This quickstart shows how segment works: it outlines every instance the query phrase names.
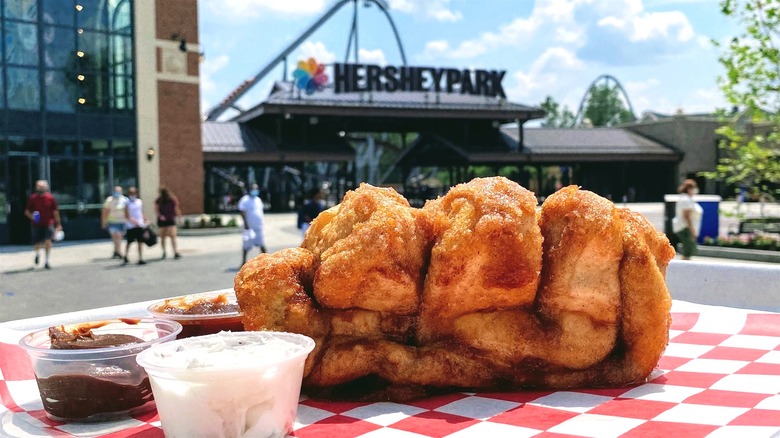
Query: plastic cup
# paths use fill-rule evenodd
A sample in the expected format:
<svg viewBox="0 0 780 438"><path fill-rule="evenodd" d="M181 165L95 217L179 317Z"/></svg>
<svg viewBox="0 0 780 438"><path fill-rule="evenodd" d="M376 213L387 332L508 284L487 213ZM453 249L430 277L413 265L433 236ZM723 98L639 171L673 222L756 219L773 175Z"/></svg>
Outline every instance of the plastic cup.
<svg viewBox="0 0 780 438"><path fill-rule="evenodd" d="M224 437L283 437L292 432L292 426L296 416L305 361L315 344L311 338L298 334L279 332L228 332L182 339L150 348L137 356L136 361L145 368L149 375L165 437L219 436Z"/></svg>
<svg viewBox="0 0 780 438"><path fill-rule="evenodd" d="M51 349L48 328L27 335L20 340L20 344L29 354L43 404L48 417L57 421L74 422L91 422L112 420L153 410L155 405L147 373L135 360L137 354L155 344L175 339L182 326L174 321L161 321L149 318L100 321L66 325L65 329L86 325L93 327L105 323L101 327L92 329L93 334L122 334L135 336L145 342L115 347L87 349Z"/></svg>
<svg viewBox="0 0 780 438"><path fill-rule="evenodd" d="M154 303L147 307L147 311L155 318L173 320L178 322L184 327L177 338L183 338L217 333L221 331L243 331L242 314L238 308L235 292L206 292L171 298ZM235 309L226 311L212 304L216 302L232 305ZM203 313L183 313L192 310L200 309Z"/></svg>

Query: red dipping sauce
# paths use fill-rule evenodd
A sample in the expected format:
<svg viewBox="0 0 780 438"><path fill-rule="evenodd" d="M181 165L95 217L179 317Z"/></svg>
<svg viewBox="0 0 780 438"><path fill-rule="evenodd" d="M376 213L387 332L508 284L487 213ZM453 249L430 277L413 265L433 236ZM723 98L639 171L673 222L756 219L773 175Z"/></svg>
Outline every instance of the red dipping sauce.
<svg viewBox="0 0 780 438"><path fill-rule="evenodd" d="M177 321L183 326L178 338L182 338L217 333L221 331L244 331L241 312L234 293L228 292L206 292L208 293L192 294L168 299L151 305L146 309L153 317Z"/></svg>

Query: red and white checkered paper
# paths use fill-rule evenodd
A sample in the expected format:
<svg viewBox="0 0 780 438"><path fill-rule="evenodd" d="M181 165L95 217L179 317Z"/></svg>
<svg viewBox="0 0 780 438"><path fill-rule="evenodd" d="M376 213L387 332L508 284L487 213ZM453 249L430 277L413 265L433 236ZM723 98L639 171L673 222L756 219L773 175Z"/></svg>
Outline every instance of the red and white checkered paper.
<svg viewBox="0 0 780 438"><path fill-rule="evenodd" d="M294 429L295 437L483 437L487 436L536 437L584 436L591 437L769 437L780 434L780 314L699 305L675 301L669 347L646 384L626 388L566 391L457 393L414 401L406 404L325 402L302 397ZM0 434L13 437L52 436L57 437L92 436L148 438L164 436L156 413L115 422L94 424L68 424L51 421L45 416L27 354L12 342L8 330L0 329Z"/></svg>

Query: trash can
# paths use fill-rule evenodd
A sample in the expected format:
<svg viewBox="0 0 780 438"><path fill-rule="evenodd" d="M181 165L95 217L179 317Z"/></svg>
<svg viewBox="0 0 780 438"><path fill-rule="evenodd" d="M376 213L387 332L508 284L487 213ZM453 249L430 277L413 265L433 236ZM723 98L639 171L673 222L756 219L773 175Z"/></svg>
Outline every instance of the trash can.
<svg viewBox="0 0 780 438"><path fill-rule="evenodd" d="M723 199L717 195L695 195L692 199L701 206L703 211L700 232L697 241L699 243L703 243L706 237L717 238L719 234L719 202ZM668 194L664 196L665 207L664 222L664 231L672 244L676 245L679 241L673 231L672 222L675 215L676 204L681 194Z"/></svg>

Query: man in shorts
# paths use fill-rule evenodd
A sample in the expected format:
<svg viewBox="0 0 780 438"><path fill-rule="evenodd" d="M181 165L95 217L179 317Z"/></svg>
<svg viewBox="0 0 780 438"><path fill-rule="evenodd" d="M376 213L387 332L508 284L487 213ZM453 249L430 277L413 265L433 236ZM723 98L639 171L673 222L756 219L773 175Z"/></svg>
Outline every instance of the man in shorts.
<svg viewBox="0 0 780 438"><path fill-rule="evenodd" d="M264 241L264 204L260 196L259 186L256 184L252 184L249 193L245 195L239 200L238 207L244 223L243 240L243 250L242 265L246 262L247 252L254 247L259 247L262 254L267 252Z"/></svg>
<svg viewBox="0 0 780 438"><path fill-rule="evenodd" d="M45 249L44 269L50 269L49 258L52 245L52 239L54 232L62 230L58 205L52 194L49 191L49 186L47 180L38 180L36 183L36 190L28 199L24 213L27 218L31 221L31 234L35 255L33 264L38 265L40 261L40 256L39 251L42 245Z"/></svg>

